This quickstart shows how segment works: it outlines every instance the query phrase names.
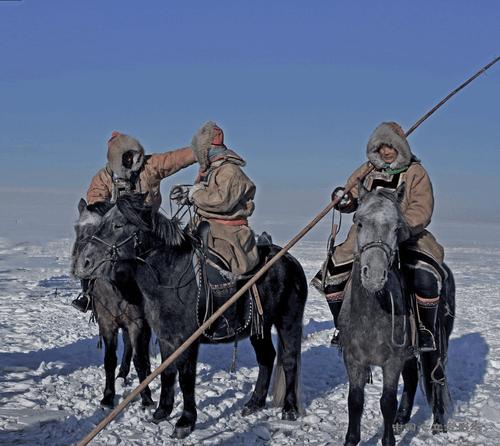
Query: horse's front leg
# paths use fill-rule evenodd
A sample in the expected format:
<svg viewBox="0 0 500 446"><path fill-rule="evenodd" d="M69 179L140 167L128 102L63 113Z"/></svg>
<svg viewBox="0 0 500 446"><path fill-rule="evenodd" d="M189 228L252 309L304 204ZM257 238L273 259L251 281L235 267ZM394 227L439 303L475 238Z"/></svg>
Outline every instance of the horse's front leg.
<svg viewBox="0 0 500 446"><path fill-rule="evenodd" d="M164 420L166 420L173 410L174 398L174 388L177 371L175 365L169 365L161 374L161 390L160 397L157 408L153 415L153 422L158 423ZM158 339L160 347L162 362L166 360L169 355L173 353L173 349L169 347L169 344L159 339Z"/></svg>
<svg viewBox="0 0 500 446"><path fill-rule="evenodd" d="M360 434L361 420L364 403L364 389L366 382L366 366L355 362L352 358L348 359L345 354L345 362L348 374L349 380L348 407L349 422L348 429L345 440L345 446L354 446L358 444L361 436Z"/></svg>
<svg viewBox="0 0 500 446"><path fill-rule="evenodd" d="M383 389L382 396L380 400L380 405L384 420L384 431L382 439L382 446L395 446L394 426L397 409L397 392L399 377L401 373L401 365L399 361L395 361L393 362L388 362L383 368Z"/></svg>
<svg viewBox="0 0 500 446"><path fill-rule="evenodd" d="M122 378L126 384L127 382L127 377L129 373L130 369L131 359L132 361L133 348L128 331L124 328L122 328L123 351L123 353L118 375L117 374L117 378Z"/></svg>
<svg viewBox="0 0 500 446"><path fill-rule="evenodd" d="M110 408L114 407L115 387L115 373L117 362L116 352L117 348L117 335L118 327L105 327L101 325L100 330L104 339L105 349L104 364L106 379L105 384L104 395L100 403L102 407Z"/></svg>
<svg viewBox="0 0 500 446"><path fill-rule="evenodd" d="M148 324L143 320L141 324L136 318L136 322L129 328L129 335L131 343L133 347L133 357L134 365L141 383L143 382L150 373L149 347L149 343L151 336L151 330ZM141 393L142 405L143 407L152 406L154 403L151 396L151 391L148 385Z"/></svg>
<svg viewBox="0 0 500 446"><path fill-rule="evenodd" d="M194 343L180 359L180 365L178 369L179 373L179 383L183 396L183 411L181 416L176 423L175 428L172 434L172 438L182 439L188 436L194 430L197 417L197 411L195 397L196 367L199 343Z"/></svg>
<svg viewBox="0 0 500 446"><path fill-rule="evenodd" d="M414 357L405 362L402 374L404 385L403 391L400 402L395 421L395 425L404 425L408 423L411 417L412 410L417 387L418 385L418 370L417 359Z"/></svg>
<svg viewBox="0 0 500 446"><path fill-rule="evenodd" d="M245 405L242 411L242 415L246 416L255 412L265 407L266 400L273 368L273 365L276 354L272 341L270 329L266 329L263 339L254 335L250 339L255 352L259 368L258 378L257 379L254 390L249 400Z"/></svg>

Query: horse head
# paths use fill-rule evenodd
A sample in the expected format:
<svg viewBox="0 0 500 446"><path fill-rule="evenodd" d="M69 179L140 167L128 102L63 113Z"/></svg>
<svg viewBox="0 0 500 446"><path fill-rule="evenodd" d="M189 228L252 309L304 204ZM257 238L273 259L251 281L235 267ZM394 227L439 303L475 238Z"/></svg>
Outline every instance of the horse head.
<svg viewBox="0 0 500 446"><path fill-rule="evenodd" d="M363 185L359 183L359 205L353 220L357 227L357 255L359 260L362 285L368 291L372 293L379 291L385 286L389 271L398 251L399 244L409 237L409 229L401 211L400 206L405 194L405 185L404 183L395 190L379 189L369 192Z"/></svg>
<svg viewBox="0 0 500 446"><path fill-rule="evenodd" d="M135 194L120 197L114 205L106 203L96 209L81 203L80 219L76 226L77 238L73 252L73 273L81 278L104 277L114 280L126 263L131 263L136 261L141 252L152 247L169 246L178 246L184 241L184 234L177 221L169 219L154 211L151 207L144 204L144 195ZM90 222L86 225L81 223L86 221Z"/></svg>

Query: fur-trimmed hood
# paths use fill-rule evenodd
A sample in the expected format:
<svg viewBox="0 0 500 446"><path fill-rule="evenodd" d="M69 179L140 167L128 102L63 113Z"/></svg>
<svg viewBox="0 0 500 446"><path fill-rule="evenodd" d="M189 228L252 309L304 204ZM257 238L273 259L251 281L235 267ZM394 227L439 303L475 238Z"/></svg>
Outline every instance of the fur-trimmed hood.
<svg viewBox="0 0 500 446"><path fill-rule="evenodd" d="M201 128L197 130L192 139L191 147L203 171L207 169L210 165L209 156L209 151L213 144L214 138L217 134L221 134L222 132L215 122L211 121L207 121ZM221 145L213 146L220 148L225 148L223 142Z"/></svg>
<svg viewBox="0 0 500 446"><path fill-rule="evenodd" d="M122 179L130 179L132 173L140 170L144 162L144 149L137 139L127 135L117 132L113 132L111 137L108 142L108 151L107 155L108 161L108 166L115 176ZM133 153L132 165L128 166L123 166L123 155L129 151Z"/></svg>
<svg viewBox="0 0 500 446"><path fill-rule="evenodd" d="M409 144L401 127L396 122L384 122L378 126L371 135L367 144L367 156L370 162L374 165L376 169L382 169L386 167L378 152L379 148L383 145L389 146L395 149L398 153L396 160L388 166L392 169L399 169L409 166L412 161L417 159L412 153Z"/></svg>

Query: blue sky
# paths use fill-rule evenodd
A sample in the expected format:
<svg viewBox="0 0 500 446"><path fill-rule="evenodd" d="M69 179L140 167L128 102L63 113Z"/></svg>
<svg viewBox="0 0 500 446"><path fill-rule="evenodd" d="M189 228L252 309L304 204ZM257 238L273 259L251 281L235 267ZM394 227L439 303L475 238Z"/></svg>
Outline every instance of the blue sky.
<svg viewBox="0 0 500 446"><path fill-rule="evenodd" d="M207 119L216 120L225 130L227 143L248 160L248 172L258 186L256 224L288 220L298 228L325 205L331 187L342 183L363 160L366 141L373 128L382 120L396 120L406 128L457 85L500 53L499 1L380 1L376 2L318 1L86 1L26 0L16 2L0 1L0 204L12 203L12 194L19 195L18 209L28 193L45 198L48 208L66 195L65 204L83 195L91 177L105 162L106 140L114 129L136 136L150 153L188 145L193 132ZM435 186L437 220L479 220L500 222L498 202L500 154L500 63L458 95L411 136L410 143L428 170ZM164 183L164 196L170 184L189 181L195 174L195 167Z"/></svg>

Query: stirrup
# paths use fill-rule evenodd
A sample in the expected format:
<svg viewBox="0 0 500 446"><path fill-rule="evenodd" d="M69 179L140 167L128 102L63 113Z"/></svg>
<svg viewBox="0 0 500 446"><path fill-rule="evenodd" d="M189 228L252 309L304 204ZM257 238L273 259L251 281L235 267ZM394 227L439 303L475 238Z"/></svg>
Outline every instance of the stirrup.
<svg viewBox="0 0 500 446"><path fill-rule="evenodd" d="M422 353L436 351L437 349L435 341L435 336L430 330L426 328L421 324L418 328L418 334L419 332L418 341L418 351Z"/></svg>
<svg viewBox="0 0 500 446"><path fill-rule="evenodd" d="M335 327L333 333L332 338L330 344L332 346L339 346L340 342L339 335L340 331L336 328Z"/></svg>
<svg viewBox="0 0 500 446"><path fill-rule="evenodd" d="M91 308L91 296L87 293L83 293L71 302L71 305L75 308L81 312L85 313L86 312Z"/></svg>

